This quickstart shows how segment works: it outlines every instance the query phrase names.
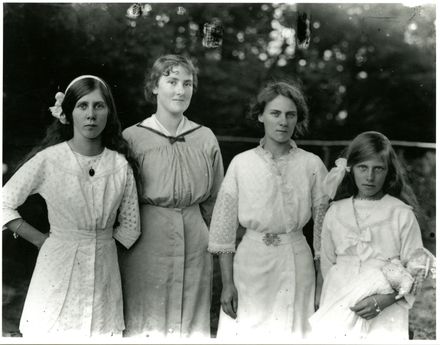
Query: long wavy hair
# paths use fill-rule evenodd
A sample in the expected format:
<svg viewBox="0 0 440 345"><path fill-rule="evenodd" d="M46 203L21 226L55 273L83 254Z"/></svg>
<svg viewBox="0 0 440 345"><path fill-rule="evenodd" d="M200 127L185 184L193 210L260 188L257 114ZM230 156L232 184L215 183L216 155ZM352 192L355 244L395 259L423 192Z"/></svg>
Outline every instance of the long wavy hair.
<svg viewBox="0 0 440 345"><path fill-rule="evenodd" d="M373 131L368 131L360 134L352 141L343 154L347 161L347 166L352 167L359 163L373 158L378 155L388 166L388 172L383 185L383 192L399 199L408 205L412 206L416 215L420 216L420 208L416 197L408 181L406 171L394 150L388 138L381 133ZM335 194L334 201L357 195L358 191L354 177L353 169L346 173Z"/></svg>
<svg viewBox="0 0 440 345"><path fill-rule="evenodd" d="M259 117L264 111L267 104L280 95L284 96L292 100L297 107L298 115L298 121L295 127L294 137L300 137L307 133L309 120L309 110L303 93L299 84L292 82L279 81L275 82L271 82L260 91L254 103L250 106L249 118L257 123Z"/></svg>
<svg viewBox="0 0 440 345"><path fill-rule="evenodd" d="M61 106L68 122L67 124L63 124L56 118L47 129L45 136L18 165L17 169L39 152L49 147L71 139L74 134L72 113L75 106L79 99L88 94L96 90L100 91L108 107L109 111L106 125L101 135L102 144L107 148L118 152L124 155L132 168L137 179L138 177L138 165L128 144L122 135L120 122L117 113L114 99L109 86L105 81L99 78L89 77L85 77L74 81L68 87L63 101Z"/></svg>

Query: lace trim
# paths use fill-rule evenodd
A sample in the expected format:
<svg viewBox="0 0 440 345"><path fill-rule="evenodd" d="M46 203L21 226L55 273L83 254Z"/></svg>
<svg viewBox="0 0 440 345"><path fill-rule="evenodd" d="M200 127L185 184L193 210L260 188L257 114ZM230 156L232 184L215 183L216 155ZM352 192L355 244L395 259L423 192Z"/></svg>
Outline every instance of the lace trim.
<svg viewBox="0 0 440 345"><path fill-rule="evenodd" d="M235 250L231 250L225 249L224 250L218 249L208 248L208 252L210 252L212 254L235 254Z"/></svg>
<svg viewBox="0 0 440 345"><path fill-rule="evenodd" d="M209 239L209 243L208 247L215 251L230 250L235 250L236 234L239 225L238 218L238 200L236 195L232 195L225 191L227 186L227 181L225 178L226 184L222 185L215 204L210 226Z"/></svg>
<svg viewBox="0 0 440 345"><path fill-rule="evenodd" d="M313 219L314 223L313 236L313 244L315 255L315 260L320 258L321 240L321 236L323 221L326 213L329 206L326 202L325 204L321 204L313 208Z"/></svg>

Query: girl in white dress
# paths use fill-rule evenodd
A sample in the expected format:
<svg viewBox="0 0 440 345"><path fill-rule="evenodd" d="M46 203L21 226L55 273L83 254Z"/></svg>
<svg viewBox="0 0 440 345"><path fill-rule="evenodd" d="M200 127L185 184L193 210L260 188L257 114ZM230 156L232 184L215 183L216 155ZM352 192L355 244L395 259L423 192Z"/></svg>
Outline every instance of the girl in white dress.
<svg viewBox="0 0 440 345"><path fill-rule="evenodd" d="M418 206L415 197L405 177L403 169L389 141L383 134L376 132L364 132L355 138L347 149L346 158L337 160L337 165L325 178L325 187L328 195L334 200L325 216L322 234L321 266L324 282L319 309L310 319L314 336L328 340L364 340L395 341L408 339L408 311L414 301L413 289L403 291L403 296L393 289L396 285L390 284L395 276L404 278L405 271L389 272L390 262L397 260L405 264L415 252L423 247L419 225L411 206Z"/></svg>
<svg viewBox="0 0 440 345"><path fill-rule="evenodd" d="M56 118L39 147L35 148L3 188L3 224L17 236L21 236L39 248L39 253L27 295L20 323L20 332L28 337L72 336L79 337L121 335L124 327L121 282L114 238L128 249L140 235L139 216L136 185L132 168L128 162L128 145L123 138L112 95L108 84L98 77L85 75L74 79L66 89L65 95L57 92L55 106L49 109ZM22 219L16 209L32 194L40 194L46 201L50 226L50 234L44 234Z"/></svg>
<svg viewBox="0 0 440 345"><path fill-rule="evenodd" d="M328 202L322 187L322 182L327 172L326 168L318 156L300 149L291 138L294 133L303 134L308 120L308 111L303 95L297 87L283 82L276 82L261 90L251 114L264 125L265 135L258 147L237 155L230 164L217 199L211 224L208 251L219 255L223 286L221 297L222 307L217 335L218 339L268 341L300 339L306 336L309 329L308 318L314 311L315 285L315 272L313 256L302 230L312 215L315 221L314 236L315 257L319 258L320 227ZM236 234L239 224L247 230L236 251Z"/></svg>

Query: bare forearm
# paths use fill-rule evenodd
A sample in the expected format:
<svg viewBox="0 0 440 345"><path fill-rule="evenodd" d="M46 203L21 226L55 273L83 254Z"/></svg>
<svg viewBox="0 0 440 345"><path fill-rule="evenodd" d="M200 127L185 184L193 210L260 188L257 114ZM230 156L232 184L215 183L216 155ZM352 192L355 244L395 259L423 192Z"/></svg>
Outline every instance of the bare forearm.
<svg viewBox="0 0 440 345"><path fill-rule="evenodd" d="M19 236L30 242L38 248L40 248L44 242L48 237L48 235L42 233L35 228L31 225L26 222L21 218L19 218L11 221L6 224L6 227L12 231Z"/></svg>
<svg viewBox="0 0 440 345"><path fill-rule="evenodd" d="M230 284L234 283L233 282L233 258L234 254L230 253L221 253L223 254L219 254L219 260L223 285Z"/></svg>
<svg viewBox="0 0 440 345"><path fill-rule="evenodd" d="M396 294L398 293L394 292L390 294L381 294L375 295L375 297L380 308L382 310L388 307L398 301L394 298L398 295Z"/></svg>

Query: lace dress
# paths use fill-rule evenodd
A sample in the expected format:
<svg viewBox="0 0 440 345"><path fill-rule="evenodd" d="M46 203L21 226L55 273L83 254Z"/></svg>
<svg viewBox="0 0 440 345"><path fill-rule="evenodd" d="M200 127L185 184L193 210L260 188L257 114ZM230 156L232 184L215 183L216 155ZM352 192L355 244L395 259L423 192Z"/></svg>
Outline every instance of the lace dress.
<svg viewBox="0 0 440 345"><path fill-rule="evenodd" d="M210 230L209 251L213 253L235 253L233 272L234 283L238 291L238 304L237 319L233 320L221 311L217 337L221 339L228 338L259 339L264 338L273 340L286 335L290 339L302 339L308 332L308 317L313 313L315 281L315 273L311 251L302 232L303 227L313 214L315 222L314 240L315 252L319 256L320 234L320 224L327 205L327 199L322 190L322 181L327 171L321 160L316 156L296 147L295 143L291 141L291 150L287 155L275 160L270 153L263 148L264 140L261 146L237 155L231 162L223 183L215 206ZM236 251L236 232L239 224L247 230Z"/></svg>
<svg viewBox="0 0 440 345"><path fill-rule="evenodd" d="M140 234L139 212L136 187L132 171L124 157L113 150L105 149L101 156L91 158L75 155L65 141L40 152L20 168L3 187L3 224L20 217L16 209L32 194L40 194L46 201L50 226L50 234L40 250L27 295L20 323L20 330L24 336L76 336L81 337L118 335L124 328L121 282L114 238L128 248L136 241ZM90 163L95 171L94 177L89 175ZM119 225L114 227L117 218Z"/></svg>

